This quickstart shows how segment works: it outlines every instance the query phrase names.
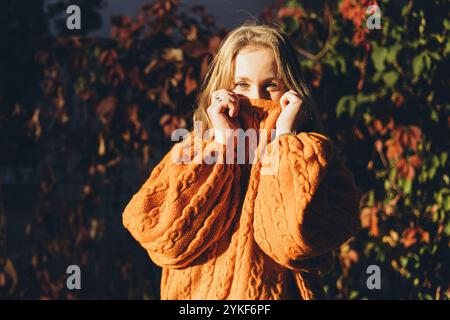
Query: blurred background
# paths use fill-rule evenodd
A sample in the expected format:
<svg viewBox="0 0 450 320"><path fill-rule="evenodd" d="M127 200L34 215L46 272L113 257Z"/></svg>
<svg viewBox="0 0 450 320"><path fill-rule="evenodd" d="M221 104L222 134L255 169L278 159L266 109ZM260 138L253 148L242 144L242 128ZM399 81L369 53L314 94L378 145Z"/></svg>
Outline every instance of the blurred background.
<svg viewBox="0 0 450 320"><path fill-rule="evenodd" d="M313 91L329 135L336 143L362 194L360 209L362 231L337 251L334 270L324 278L327 297L333 299L450 299L450 293L450 195L448 162L450 114L449 99L449 2L444 0L388 0L384 1L354 0L275 1L137 0L130 1L108 0L3 0L0 20L0 299L159 299L160 270L121 225L123 208L171 146L170 135L175 128L191 128L195 97L210 62L227 32L249 19L278 23L289 34L296 48L305 78ZM73 264L80 265L82 290L66 289L66 267ZM66 9L71 3L81 7L81 30L68 30ZM374 264L381 267L381 290L368 290L366 268ZM379 6L380 28L369 29L366 21L374 12L366 9L374 3Z"/></svg>

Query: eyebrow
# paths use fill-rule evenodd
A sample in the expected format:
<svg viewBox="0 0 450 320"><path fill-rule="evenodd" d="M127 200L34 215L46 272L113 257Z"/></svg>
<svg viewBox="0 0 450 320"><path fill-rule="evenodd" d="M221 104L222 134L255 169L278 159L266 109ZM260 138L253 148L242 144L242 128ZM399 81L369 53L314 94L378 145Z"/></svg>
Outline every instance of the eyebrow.
<svg viewBox="0 0 450 320"><path fill-rule="evenodd" d="M236 80L243 80L251 82L251 79L247 77L241 76L240 77L236 77ZM273 76L269 77L263 80L263 82L265 82L271 80L279 80L276 76Z"/></svg>

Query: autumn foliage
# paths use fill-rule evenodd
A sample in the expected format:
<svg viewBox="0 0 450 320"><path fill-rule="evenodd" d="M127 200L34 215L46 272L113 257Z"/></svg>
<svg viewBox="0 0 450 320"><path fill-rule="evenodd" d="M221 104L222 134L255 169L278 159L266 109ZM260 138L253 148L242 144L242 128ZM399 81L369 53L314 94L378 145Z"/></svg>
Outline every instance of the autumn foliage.
<svg viewBox="0 0 450 320"><path fill-rule="evenodd" d="M450 50L448 35L450 26L444 1L365 1L343 0L338 2L287 1L277 10L266 12L266 16L280 20L293 39L302 60L303 71L308 75L330 134L342 148L342 154L353 171L362 194L360 206L363 232L342 247L336 261L334 272L327 277L327 290L329 297L351 299L372 298L449 299L449 242L450 228L449 211L450 207L448 165L449 106L446 94L448 78L443 70L448 69L448 54ZM382 290L368 290L365 282L367 278L366 269L371 264L379 265L382 272ZM367 28L368 5L379 5L381 16L381 30Z"/></svg>
<svg viewBox="0 0 450 320"><path fill-rule="evenodd" d="M175 0L149 1L134 17L112 16L111 37L105 38L59 31L55 34L48 28L35 28L37 19L51 22L55 8L44 12L47 1L35 1L33 8L21 8L17 1L8 1L6 6L17 11L16 24L0 25L0 39L11 43L3 52L0 94L0 149L3 153L0 162L0 297L56 299L92 298L142 298L155 299L159 298L159 269L152 265L143 251L129 237L121 224L121 211L130 197L171 145L170 134L176 128L191 128L196 95L209 64L226 32L218 26L202 6L187 7ZM328 133L336 143L343 159L354 174L361 194L361 232L341 247L336 256L335 267L325 279L327 297L342 299L446 299L450 298L449 283L450 194L448 168L450 111L448 100L448 63L450 23L446 1L439 0L425 1L299 1L276 1L262 13L261 20L279 23L294 41L304 74L312 88ZM83 269L83 291L70 291L65 288L66 268L73 263ZM368 290L366 268L373 264L379 265L382 272L382 290ZM380 6L382 29L369 30L366 25L367 7L373 4ZM100 1L84 1L94 17L100 8ZM29 34L28 39L19 38L19 34Z"/></svg>

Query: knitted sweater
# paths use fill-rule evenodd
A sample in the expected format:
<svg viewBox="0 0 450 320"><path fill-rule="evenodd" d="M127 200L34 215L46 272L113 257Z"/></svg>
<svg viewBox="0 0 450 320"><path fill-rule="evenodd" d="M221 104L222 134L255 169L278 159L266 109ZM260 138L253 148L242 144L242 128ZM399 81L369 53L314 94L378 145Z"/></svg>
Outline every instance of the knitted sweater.
<svg viewBox="0 0 450 320"><path fill-rule="evenodd" d="M145 249L153 262L162 268L161 288L161 299L313 299L321 297L320 277L332 267L332 252L353 235L359 227L358 210L358 198L353 176L336 155L332 142L324 135L313 132L301 132L297 134L286 134L269 141L266 155L271 155L279 161L277 174L262 175L261 170L265 164L261 160L253 164L225 163L226 146L212 138L201 141L192 134L182 141L175 144L155 168L139 190L132 198L123 212L123 223L132 235ZM242 103L239 115L243 128L275 128L276 120L281 111L280 103L262 99L251 99L246 103ZM173 153L180 152L181 148L203 158L202 151L224 160L208 164L201 161L190 163L174 163L172 159ZM278 153L271 153L276 143Z"/></svg>

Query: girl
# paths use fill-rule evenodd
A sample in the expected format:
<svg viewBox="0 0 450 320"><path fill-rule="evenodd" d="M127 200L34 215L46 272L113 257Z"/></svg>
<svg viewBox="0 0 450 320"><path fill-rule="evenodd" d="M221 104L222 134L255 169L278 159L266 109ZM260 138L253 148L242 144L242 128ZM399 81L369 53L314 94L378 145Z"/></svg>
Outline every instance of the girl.
<svg viewBox="0 0 450 320"><path fill-rule="evenodd" d="M299 66L294 51L285 34L276 27L249 23L232 31L224 40L210 67L198 97L198 107L194 115L194 121L199 121L204 129L212 129L214 133L204 140L191 133L174 146L157 166L126 207L123 214L123 223L137 241L145 248L153 262L163 268L161 283L161 299L314 299L323 297L319 278L331 269L332 252L353 235L358 229L358 198L353 176L337 157L333 142L325 136L308 90L301 79ZM277 160L277 169L274 174L262 174L263 162L247 163L227 162L224 158L230 142L227 130L274 129L275 133L269 136L268 155ZM195 157L205 157L204 149L209 156L214 155L217 161L208 164L203 161L181 163L172 161L177 157L181 146ZM258 144L263 140L258 136ZM231 148L236 155L236 148Z"/></svg>

